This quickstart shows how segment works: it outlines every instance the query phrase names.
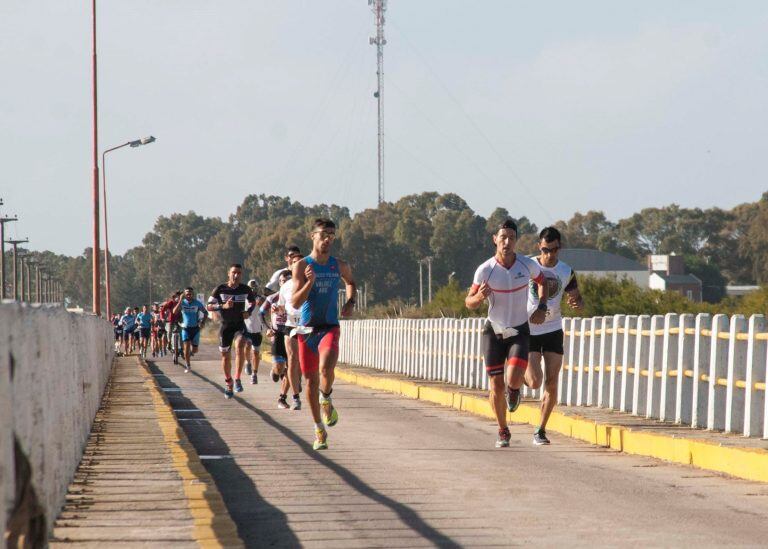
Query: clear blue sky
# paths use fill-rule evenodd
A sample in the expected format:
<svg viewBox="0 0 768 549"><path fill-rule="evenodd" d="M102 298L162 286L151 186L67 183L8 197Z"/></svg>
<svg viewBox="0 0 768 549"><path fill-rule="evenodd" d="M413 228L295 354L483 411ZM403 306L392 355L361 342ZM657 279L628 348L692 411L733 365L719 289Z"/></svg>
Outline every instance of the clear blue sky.
<svg viewBox="0 0 768 549"><path fill-rule="evenodd" d="M728 207L758 198L768 187L768 3L760 1L557 2L389 0L386 34L386 199L429 190L460 193L483 216L499 205L543 224L591 209L603 210L614 221L647 206ZM108 161L112 250L121 253L139 242L158 216L187 210L226 218L249 192L287 195L304 203L335 202L359 211L376 203L375 48L367 44L374 22L366 0L292 1L114 0L99 3L100 149L151 133L159 140L146 148L117 150ZM10 236L30 236L32 248L78 255L90 242L90 1L4 0L0 5L0 57L2 61L0 197L6 200L2 213L18 213L22 221L10 226Z"/></svg>

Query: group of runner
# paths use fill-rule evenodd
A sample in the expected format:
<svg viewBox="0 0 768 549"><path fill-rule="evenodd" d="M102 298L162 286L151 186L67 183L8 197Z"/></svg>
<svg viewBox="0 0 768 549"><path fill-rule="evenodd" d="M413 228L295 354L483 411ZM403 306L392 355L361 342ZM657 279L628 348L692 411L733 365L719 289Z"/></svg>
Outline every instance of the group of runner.
<svg viewBox="0 0 768 549"><path fill-rule="evenodd" d="M263 335L271 339L272 380L279 384L278 408L301 410L302 380L306 383L305 392L315 427L314 449L328 448L327 428L336 425L339 415L332 400L340 332L339 317L350 315L355 305L356 287L349 264L330 254L337 228L330 219L316 219L311 233L312 251L305 257L297 246L287 248L284 268L278 269L261 289L255 279L242 284L243 267L236 263L229 266L227 282L216 287L204 307L189 287L172 295L164 304L126 310L122 316L114 315L116 342L128 354L136 348L145 357L148 343L154 356L162 356L171 347L169 335L179 333L183 348L182 364L187 372L199 345L200 330L209 312L219 317L219 347L224 383L224 396L228 399L243 391L242 378L243 371L256 385ZM545 428L557 400L557 381L563 358L561 302L565 296L570 307L580 309L583 305L574 271L558 258L562 237L556 228L548 227L539 233L539 256L532 258L515 251L518 226L509 218L492 235L496 253L477 268L464 305L473 310L488 302L488 316L482 332L482 350L490 383L490 401L498 423L497 447L508 447L511 438L506 415L519 407L523 384L533 389L543 388L540 422L533 435L534 445L550 444ZM339 312L337 297L342 279L346 286L346 301ZM233 346L235 353L234 370L232 362Z"/></svg>

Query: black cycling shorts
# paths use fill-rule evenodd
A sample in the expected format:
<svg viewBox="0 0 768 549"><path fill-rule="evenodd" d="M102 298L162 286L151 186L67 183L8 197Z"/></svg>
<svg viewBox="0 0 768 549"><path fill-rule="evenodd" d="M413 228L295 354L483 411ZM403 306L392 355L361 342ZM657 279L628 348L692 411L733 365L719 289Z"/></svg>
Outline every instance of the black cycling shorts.
<svg viewBox="0 0 768 549"><path fill-rule="evenodd" d="M285 343L285 335L284 328L280 327L275 332L273 341L271 345L271 354L276 362L283 362L287 361L287 355Z"/></svg>
<svg viewBox="0 0 768 549"><path fill-rule="evenodd" d="M219 350L222 352L227 352L229 351L234 340L237 335L246 333L246 329L244 321L242 319L235 322L224 322L220 325L219 334Z"/></svg>
<svg viewBox="0 0 768 549"><path fill-rule="evenodd" d="M247 341L254 349L258 350L261 345L263 337L262 338L262 333L255 333L247 332L244 334Z"/></svg>
<svg viewBox="0 0 768 549"><path fill-rule="evenodd" d="M481 347L485 359L486 371L489 376L496 376L504 373L505 364L514 367L526 368L528 363L529 341L529 329L528 322L514 328L518 331L517 335L504 339L493 331L490 323L486 322L482 335L482 342Z"/></svg>
<svg viewBox="0 0 768 549"><path fill-rule="evenodd" d="M538 335L529 335L529 352L543 353L548 352L564 355L563 343L564 339L564 334L562 329Z"/></svg>

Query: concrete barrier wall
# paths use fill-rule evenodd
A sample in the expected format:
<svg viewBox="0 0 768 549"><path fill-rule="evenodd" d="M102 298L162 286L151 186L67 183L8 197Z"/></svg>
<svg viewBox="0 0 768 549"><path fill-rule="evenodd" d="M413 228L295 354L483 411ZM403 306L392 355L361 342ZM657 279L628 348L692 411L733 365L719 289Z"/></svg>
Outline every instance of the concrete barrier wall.
<svg viewBox="0 0 768 549"><path fill-rule="evenodd" d="M113 355L113 330L109 323L94 316L70 313L59 307L34 307L11 303L0 305L0 466L0 531L5 531L6 522L16 506L16 495L21 487L19 476L24 467L16 468L14 456L14 436L22 453L21 460L28 463L34 497L45 516L45 529L50 529L63 503L68 486L79 463L110 372Z"/></svg>
<svg viewBox="0 0 768 549"><path fill-rule="evenodd" d="M618 410L639 416L749 436L768 438L768 400L765 395L768 375L768 333L763 315L744 316L668 314L649 316L620 315L588 318L567 318L563 320L565 354L558 382L559 403L571 406L594 406ZM428 380L437 380L477 389L488 389L488 383L480 343L484 318L451 319L342 320L340 360L349 364L365 366ZM541 392L523 388L524 395L541 399Z"/></svg>

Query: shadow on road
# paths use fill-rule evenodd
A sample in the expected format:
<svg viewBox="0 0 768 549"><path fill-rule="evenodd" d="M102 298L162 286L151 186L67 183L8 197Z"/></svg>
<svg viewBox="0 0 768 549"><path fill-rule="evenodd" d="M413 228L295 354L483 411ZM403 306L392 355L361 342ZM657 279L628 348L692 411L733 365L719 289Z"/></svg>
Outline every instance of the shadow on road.
<svg viewBox="0 0 768 549"><path fill-rule="evenodd" d="M299 547L300 542L290 528L286 514L262 498L250 477L238 465L234 459L206 460L202 462L213 478L242 539L248 547L271 545L282 547ZM199 455L210 455L227 456L231 453L229 447L216 430L210 425L202 411L191 414L186 412L183 417L201 421L185 421L180 423ZM238 508L237 503L248 502L248 507L259 509L260 517L268 516L272 525L267 540L265 534L263 524L252 520ZM154 362L148 361L148 365L151 372L160 376L156 378L163 389L180 389L157 366ZM194 401L180 392L169 398L174 409L196 409Z"/></svg>
<svg viewBox="0 0 768 549"><path fill-rule="evenodd" d="M352 488L365 497L392 510L406 526L426 540L440 547L457 548L462 546L446 535L426 523L413 509L378 492L349 470L314 450L310 444L295 432L276 421L272 417L236 395L233 399L263 420L266 424L277 430L290 440L309 457L330 470ZM253 483L232 460L219 460L214 468L209 462L205 466L216 480L226 504L232 513L239 532L247 544L254 543L258 540L264 544L264 538L254 537L258 535L248 523L247 518L241 514L237 517L234 498L243 498L243 493L233 493L231 480L223 476L222 461L230 462L232 480L248 484L253 493L252 497L259 498L265 507L275 511L275 520L286 521L285 531L295 541L283 540L276 540L276 544L291 546L298 545L295 536L289 532L285 515L260 497ZM220 391L224 387L193 370L191 373ZM191 408L195 408L193 400L186 397L178 401ZM177 387L161 377L161 384L166 387ZM154 364L149 363L153 373L163 374ZM227 446L212 427L210 429L221 442L222 448ZM198 449L194 439L190 436L191 441ZM219 480L218 474L222 475L222 481Z"/></svg>

